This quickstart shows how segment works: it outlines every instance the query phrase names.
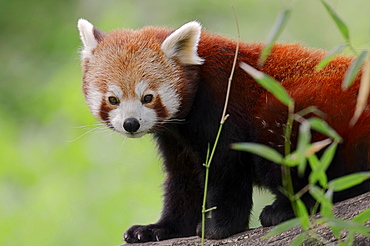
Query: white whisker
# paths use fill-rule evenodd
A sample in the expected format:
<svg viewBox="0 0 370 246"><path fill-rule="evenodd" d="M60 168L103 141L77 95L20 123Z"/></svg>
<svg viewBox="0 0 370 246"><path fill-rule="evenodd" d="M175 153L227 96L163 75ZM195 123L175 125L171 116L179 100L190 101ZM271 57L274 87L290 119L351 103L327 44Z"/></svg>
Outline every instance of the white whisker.
<svg viewBox="0 0 370 246"><path fill-rule="evenodd" d="M100 122L95 122L93 123L81 126L75 126L72 128L78 129L82 129L86 128L97 127L104 126L104 124Z"/></svg>
<svg viewBox="0 0 370 246"><path fill-rule="evenodd" d="M83 133L79 136L74 139L70 140L64 140L67 142L73 142L80 139L81 138L87 135L87 134L94 133L94 134L97 133L112 132L111 129L106 126L102 123L98 122L100 123L95 123L88 125L74 127L72 128L79 129L85 129L92 128L87 131Z"/></svg>
<svg viewBox="0 0 370 246"><path fill-rule="evenodd" d="M172 123L177 124L175 123L179 124L186 123L186 120L184 119L170 119L166 120L163 120L156 123Z"/></svg>

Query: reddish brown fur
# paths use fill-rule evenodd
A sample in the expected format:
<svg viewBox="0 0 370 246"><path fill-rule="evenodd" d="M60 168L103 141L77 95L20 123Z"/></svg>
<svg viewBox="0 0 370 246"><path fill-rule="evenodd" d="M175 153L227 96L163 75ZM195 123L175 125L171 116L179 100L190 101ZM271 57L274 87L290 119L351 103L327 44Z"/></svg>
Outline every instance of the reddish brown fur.
<svg viewBox="0 0 370 246"><path fill-rule="evenodd" d="M100 89L103 93L108 90L107 85L112 84L119 86L126 93L125 98L135 98L134 85L144 77L151 81L149 86L155 91L162 84L175 87L181 101L180 110L173 118L184 119L183 124L170 124L152 129L163 157L167 179L165 183L164 207L161 218L157 223L145 226L133 226L125 233L125 241L130 242L154 241L170 238L200 234L200 214L204 173L203 163L207 153L207 146L214 141L218 128L233 60L235 55L236 41L225 37L203 32L198 47L198 55L205 60L203 65L183 65L179 59L165 57L160 45L173 31L168 29L149 27L138 31L128 30L117 30L105 35L94 30L94 34L100 43L93 52L94 57L88 61L84 60L84 90L88 89L88 83ZM258 182L267 187L277 196L275 202L264 209L260 217L262 224L266 226L275 225L294 216L289 201L278 189L281 184L280 166L248 153L230 150L229 145L235 142L256 142L268 145L283 153L284 129L287 119L287 108L237 66L232 83L228 112L230 116L224 126L212 164L207 201L207 207L218 206L212 213L212 218L207 219L206 238L221 238L245 230L248 226L252 203L252 185ZM314 68L325 55L325 51L305 48L298 44L276 44L263 67L256 66L263 44L256 44L241 43L237 63L244 62L270 75L282 84L295 101L295 110L298 111L309 106L315 106L326 114L325 119L344 139L344 143L340 145L332 163L327 172L329 180L352 172L369 170L370 142L370 113L368 107L353 128L348 125L353 114L359 87L359 77L345 93L341 89L341 82L348 67L353 58L340 55L320 72ZM339 201L369 190L369 181L353 188L349 191L334 194L334 201ZM295 190L301 190L307 183L308 176L300 177L292 170L292 176ZM164 118L167 113L162 104L159 96L149 106L156 109L157 114ZM316 202L306 193L301 197L307 207L311 208ZM293 126L292 147L296 146L298 123ZM313 131L313 141L323 140L326 136ZM101 109L102 118L106 118L110 106L103 105Z"/></svg>
<svg viewBox="0 0 370 246"><path fill-rule="evenodd" d="M360 139L369 139L370 125L370 119L369 108L366 109L355 126L350 127L349 122L353 116L359 88L359 76L347 91L342 91L341 84L349 65L353 58L346 56L339 56L322 70L316 70L316 66L322 58L326 55L326 51L305 48L298 44L276 44L273 49L266 63L261 68L256 65L263 45L242 43L237 61L247 63L268 74L282 84L297 103L296 112L308 106L315 106L327 115L325 119L345 140L348 151L344 150L349 157L353 146ZM287 112L287 108L280 103L277 99L260 87L257 83L238 68L232 82L229 113L235 117L241 113L245 115L254 115L256 126L267 128L272 131L263 130L265 134L275 135L278 131L281 135L285 119L278 115L282 112ZM219 104L223 104L226 91L226 84L228 80L229 71L232 65L232 59L235 51L236 41L217 35L203 34L199 47L199 55L206 58L206 62L201 68L201 73L210 82L209 91L213 94L212 98L216 99ZM318 134L314 134L313 141L322 140L325 136ZM282 136L275 144L280 145L284 144ZM348 166L348 171L356 171L356 168ZM230 59L217 58L219 54ZM261 119L263 119L266 125L262 127ZM280 124L277 130L276 124L278 119ZM264 143L275 142L271 139ZM365 140L368 145L369 140Z"/></svg>

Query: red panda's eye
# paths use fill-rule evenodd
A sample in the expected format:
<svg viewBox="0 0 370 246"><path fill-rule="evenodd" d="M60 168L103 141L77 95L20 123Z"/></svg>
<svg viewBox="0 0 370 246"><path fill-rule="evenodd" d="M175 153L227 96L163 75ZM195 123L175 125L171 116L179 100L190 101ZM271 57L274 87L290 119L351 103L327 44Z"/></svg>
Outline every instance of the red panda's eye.
<svg viewBox="0 0 370 246"><path fill-rule="evenodd" d="M148 94L144 96L142 101L144 104L149 103L153 100L153 95L152 94Z"/></svg>
<svg viewBox="0 0 370 246"><path fill-rule="evenodd" d="M119 100L115 97L114 96L110 96L109 98L108 96L108 100L111 105L115 105L119 104Z"/></svg>

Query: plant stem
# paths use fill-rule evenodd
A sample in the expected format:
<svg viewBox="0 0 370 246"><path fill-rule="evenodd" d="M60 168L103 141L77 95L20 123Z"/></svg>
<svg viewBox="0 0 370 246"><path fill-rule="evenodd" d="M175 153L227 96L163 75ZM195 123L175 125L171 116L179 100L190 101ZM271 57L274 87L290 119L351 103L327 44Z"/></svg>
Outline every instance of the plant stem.
<svg viewBox="0 0 370 246"><path fill-rule="evenodd" d="M230 93L231 88L231 84L235 69L239 50L239 46L240 34L239 25L234 6L232 5L233 10L236 22L238 36L238 40L236 46L235 54L233 63L230 75L228 80L228 84L227 88L225 101L223 111L221 118L220 125L216 137L210 156L209 153L209 145L208 148L206 162L204 165L206 168L204 188L204 192L202 208L202 228L201 245L204 246L205 230L205 223L206 213L217 208L215 207L208 209L206 209L207 194L208 190L209 169L217 146L222 129L225 122L230 115L226 114Z"/></svg>
<svg viewBox="0 0 370 246"><path fill-rule="evenodd" d="M290 104L288 108L288 117L285 132L285 139L284 143L285 151L285 156L289 155L291 151L291 136L293 124L294 118L294 104Z"/></svg>
<svg viewBox="0 0 370 246"><path fill-rule="evenodd" d="M283 187L288 194L288 197L290 201L295 215L297 216L297 212L295 200L294 191L291 175L290 167L289 167L285 165L281 165L282 179L282 183ZM289 105L288 110L288 117L285 132L285 140L284 144L285 152L285 156L289 155L291 152L291 136L294 118L294 103Z"/></svg>
<svg viewBox="0 0 370 246"><path fill-rule="evenodd" d="M209 153L209 145L208 148L206 162L204 165L206 169L205 176L204 191L202 209L202 236L201 234L202 241L202 245L204 245L205 231L205 223L206 213L216 208L206 209L206 204L208 188L209 174L209 170L212 159L214 155L217 144L222 130L223 124L220 124L216 138L215 142L212 149L210 156Z"/></svg>
<svg viewBox="0 0 370 246"><path fill-rule="evenodd" d="M236 46L235 54L231 72L228 81L228 85L226 95L223 112L222 114L221 121L221 125L224 123L228 116L227 117L226 112L228 104L230 92L232 79L234 74L238 56L239 48L240 33L239 26L236 16L234 6L233 7L232 5L235 16L237 29L238 36L238 40Z"/></svg>

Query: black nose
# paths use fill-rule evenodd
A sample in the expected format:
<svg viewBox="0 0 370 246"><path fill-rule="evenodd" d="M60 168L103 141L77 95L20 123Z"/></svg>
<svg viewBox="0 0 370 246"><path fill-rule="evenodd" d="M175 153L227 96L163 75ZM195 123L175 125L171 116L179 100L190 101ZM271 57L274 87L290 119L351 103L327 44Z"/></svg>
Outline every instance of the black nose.
<svg viewBox="0 0 370 246"><path fill-rule="evenodd" d="M123 126L126 131L130 133L134 133L135 132L140 128L140 124L138 120L134 118L129 118L125 120Z"/></svg>

